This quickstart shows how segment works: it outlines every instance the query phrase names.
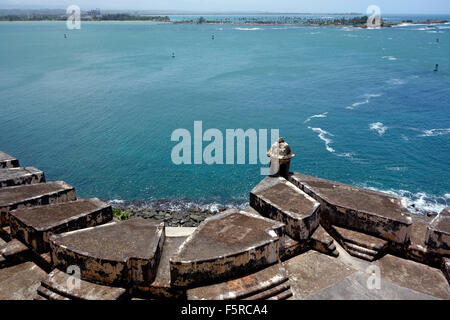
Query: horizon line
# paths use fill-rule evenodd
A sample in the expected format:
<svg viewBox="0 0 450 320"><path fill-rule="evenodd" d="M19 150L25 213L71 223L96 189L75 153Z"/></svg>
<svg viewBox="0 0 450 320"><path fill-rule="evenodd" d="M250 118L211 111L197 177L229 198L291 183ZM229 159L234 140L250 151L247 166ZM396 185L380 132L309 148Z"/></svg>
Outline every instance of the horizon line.
<svg viewBox="0 0 450 320"><path fill-rule="evenodd" d="M169 14L173 15L182 14L188 14L192 15L207 14L215 15L222 14L226 15L249 14L260 14L275 15L279 14L302 15L314 15L318 14L341 15L367 15L367 13L349 12L291 12L261 11L243 10L235 11L231 10L215 11L203 11L176 9L169 10L151 9L117 9L99 8L100 10L107 11L113 11L120 12L120 11L151 12L152 11L159 14ZM386 13L382 13L382 15L431 15L429 14L438 15L450 15L450 13L420 13L416 12L412 13L392 13L388 12ZM0 10L61 10L63 11L67 9L63 8L4 8L0 7ZM84 11L93 10L99 7L92 8L82 9Z"/></svg>

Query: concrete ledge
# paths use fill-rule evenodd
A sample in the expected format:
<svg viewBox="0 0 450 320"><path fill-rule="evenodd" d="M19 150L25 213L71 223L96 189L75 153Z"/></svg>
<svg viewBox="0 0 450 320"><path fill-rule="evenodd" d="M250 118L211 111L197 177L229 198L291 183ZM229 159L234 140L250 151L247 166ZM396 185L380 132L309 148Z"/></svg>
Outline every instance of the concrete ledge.
<svg viewBox="0 0 450 320"><path fill-rule="evenodd" d="M234 210L228 210L224 213L206 219L183 244L170 260L171 281L173 286L186 287L223 280L255 271L278 261L280 242L280 238L284 233L284 224L267 219L255 214Z"/></svg>
<svg viewBox="0 0 450 320"><path fill-rule="evenodd" d="M77 200L75 190L73 187L62 181L57 181L55 182L51 182L28 185L16 186L0 189L0 225L9 225L9 212L16 209L40 205L54 204Z"/></svg>
<svg viewBox="0 0 450 320"><path fill-rule="evenodd" d="M33 167L27 167L23 168L14 168L0 169L0 188L20 185L40 183L45 182L45 176L43 172Z"/></svg>
<svg viewBox="0 0 450 320"><path fill-rule="evenodd" d="M286 226L286 234L295 240L300 241L308 239L319 225L319 203L288 181L281 177L269 177L262 180L250 193L250 206L266 217L283 222Z"/></svg>
<svg viewBox="0 0 450 320"><path fill-rule="evenodd" d="M19 161L15 158L1 151L0 152L0 168L10 168L19 167Z"/></svg>
<svg viewBox="0 0 450 320"><path fill-rule="evenodd" d="M96 198L91 199L83 199L57 204L14 210L10 212L10 224L12 236L20 239L38 253L43 253L49 250L48 240L50 235L91 227L112 221L112 207Z"/></svg>
<svg viewBox="0 0 450 320"><path fill-rule="evenodd" d="M144 219L136 218L125 221L106 224L94 227L51 236L49 240L51 251L52 262L58 268L65 271L70 266L80 267L81 279L115 286L148 284L154 280L165 236L163 223L155 223Z"/></svg>
<svg viewBox="0 0 450 320"><path fill-rule="evenodd" d="M321 221L326 225L336 225L356 230L391 241L402 244L409 241L409 233L412 222L410 215L406 208L402 203L400 199L386 194L356 187L336 182L296 173L290 175L290 181L321 203Z"/></svg>

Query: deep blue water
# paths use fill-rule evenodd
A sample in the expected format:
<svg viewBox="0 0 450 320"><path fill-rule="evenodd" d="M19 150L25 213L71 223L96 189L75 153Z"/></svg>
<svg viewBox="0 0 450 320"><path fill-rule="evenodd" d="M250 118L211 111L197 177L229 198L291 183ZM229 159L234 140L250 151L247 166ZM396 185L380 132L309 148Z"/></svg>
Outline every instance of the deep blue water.
<svg viewBox="0 0 450 320"><path fill-rule="evenodd" d="M204 129L217 128L225 134L225 129L279 129L296 154L291 166L296 171L353 184L397 193L424 210L439 210L450 203L450 25L442 25L437 29L415 26L375 30L336 28L211 25L157 25L145 23L83 23L81 30L68 31L61 22L24 22L18 23L0 23L0 149L20 158L22 165L31 165L45 170L48 180L64 180L76 187L80 197L96 196L103 199L148 200L164 198L223 203L245 202L252 187L262 178L259 165L174 165L171 160L171 152L176 143L171 141L171 133L179 127L193 131L194 120L202 120ZM435 64L439 64L439 72L433 72Z"/></svg>

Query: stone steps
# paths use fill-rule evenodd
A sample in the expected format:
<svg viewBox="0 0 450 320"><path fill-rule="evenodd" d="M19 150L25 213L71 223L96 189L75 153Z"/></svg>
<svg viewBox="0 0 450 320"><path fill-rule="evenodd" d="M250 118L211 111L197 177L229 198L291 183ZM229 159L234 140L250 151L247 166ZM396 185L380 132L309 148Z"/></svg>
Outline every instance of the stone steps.
<svg viewBox="0 0 450 320"><path fill-rule="evenodd" d="M0 188L22 185L40 183L45 182L45 176L43 172L33 167L27 167L23 168L12 168L0 169Z"/></svg>
<svg viewBox="0 0 450 320"><path fill-rule="evenodd" d="M315 250L320 252L334 257L338 257L339 253L334 242L334 240L326 231L320 224L319 226L315 231L309 241L311 247Z"/></svg>
<svg viewBox="0 0 450 320"><path fill-rule="evenodd" d="M46 288L42 286L39 286L37 290L37 294L46 300L71 300L54 292L49 290Z"/></svg>
<svg viewBox="0 0 450 320"><path fill-rule="evenodd" d="M81 279L107 285L115 286L144 285L150 283L154 280L165 236L164 223L157 223L139 218L134 218L129 220L105 224L89 228L53 235L49 237L50 250L53 264L61 270L66 270L70 265L80 266Z"/></svg>
<svg viewBox="0 0 450 320"><path fill-rule="evenodd" d="M113 300L124 299L127 295L127 291L125 288L105 286L78 279L79 286L69 287L69 285L76 285L76 281L69 275L59 270L55 269L41 282L41 285L38 290L38 294L49 300Z"/></svg>
<svg viewBox="0 0 450 320"><path fill-rule="evenodd" d="M0 247L0 268L1 268L21 263L29 259L30 255L30 251L29 248L19 241L14 239Z"/></svg>
<svg viewBox="0 0 450 320"><path fill-rule="evenodd" d="M48 301L48 299L47 299L42 296L38 294L37 293L33 300L38 301Z"/></svg>
<svg viewBox="0 0 450 320"><path fill-rule="evenodd" d="M282 244L280 248L280 252L279 256L281 261L283 261L291 258L308 250L309 250L310 246L308 241L297 241L291 238L287 235L284 235L281 240Z"/></svg>
<svg viewBox="0 0 450 320"><path fill-rule="evenodd" d="M281 177L274 177L268 176L259 183L250 193L250 206L264 216L271 219L282 222L286 225L286 234L296 241L300 241L309 239L319 224L319 216L320 206L318 202L295 186L295 185Z"/></svg>
<svg viewBox="0 0 450 320"><path fill-rule="evenodd" d="M278 263L264 269L245 276L233 279L227 281L206 286L199 287L187 290L187 298L190 300L237 300L244 299L267 299L285 291L290 290L287 273L280 263Z"/></svg>
<svg viewBox="0 0 450 320"><path fill-rule="evenodd" d="M191 287L223 281L246 274L252 271L256 271L277 262L280 250L280 239L284 234L284 224L268 219L256 214L235 210L228 210L223 213L207 218L183 244L170 260L171 285L175 287Z"/></svg>
<svg viewBox="0 0 450 320"><path fill-rule="evenodd" d="M27 207L59 203L76 200L76 196L75 189L71 186L62 181L58 181L54 182L49 182L36 184L16 186L0 189L0 226L9 225L9 212L16 209Z"/></svg>
<svg viewBox="0 0 450 320"><path fill-rule="evenodd" d="M273 296L267 299L268 300L287 300L293 296L293 294L291 290L289 289L290 290L286 290L280 293L275 296Z"/></svg>
<svg viewBox="0 0 450 320"><path fill-rule="evenodd" d="M291 296L292 296L290 285L288 280L286 280L286 281L271 288L257 294L244 298L243 300L268 300L272 299L279 300L284 300Z"/></svg>
<svg viewBox="0 0 450 320"><path fill-rule="evenodd" d="M1 151L0 152L0 168L10 168L19 167L19 161L15 158Z"/></svg>
<svg viewBox="0 0 450 320"><path fill-rule="evenodd" d="M14 210L10 212L10 223L11 233L13 237L21 239L26 244L38 253L43 253L49 250L48 240L51 235L91 227L112 221L112 207L96 198L91 199L80 199L62 203Z"/></svg>
<svg viewBox="0 0 450 320"><path fill-rule="evenodd" d="M329 230L335 238L349 254L358 258L371 262L377 259L383 255L387 250L388 246L388 242L386 240L375 237L362 233L340 227L335 226L331 226Z"/></svg>

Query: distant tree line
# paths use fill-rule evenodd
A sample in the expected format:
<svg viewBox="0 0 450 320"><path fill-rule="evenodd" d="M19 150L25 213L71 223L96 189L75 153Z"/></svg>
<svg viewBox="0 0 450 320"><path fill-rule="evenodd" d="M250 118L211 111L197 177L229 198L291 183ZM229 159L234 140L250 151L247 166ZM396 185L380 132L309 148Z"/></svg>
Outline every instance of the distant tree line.
<svg viewBox="0 0 450 320"><path fill-rule="evenodd" d="M97 17L93 17L92 20L97 21L151 21L166 22L170 22L170 18L167 16L150 16L134 15L118 13L116 14L104 14L101 16Z"/></svg>
<svg viewBox="0 0 450 320"><path fill-rule="evenodd" d="M65 16L45 15L29 15L31 16L23 15L0 15L0 21L42 21L46 20L57 21L63 21L67 19L67 17Z"/></svg>
<svg viewBox="0 0 450 320"><path fill-rule="evenodd" d="M166 22L170 22L170 18L167 16L147 16L124 14L106 14L96 17L89 17L89 20L96 21L149 21ZM52 21L65 21L68 17L65 15L0 15L0 21L45 21L49 20ZM82 16L82 20L87 18Z"/></svg>
<svg viewBox="0 0 450 320"><path fill-rule="evenodd" d="M367 24L368 16L361 16L349 18L344 18L346 17L332 19L320 18L315 19L297 16L269 16L264 19L260 17L238 17L232 18L228 17L221 19L208 20L203 17L199 17L198 19L192 19L174 22L176 23L219 24L230 24L234 23L243 24L256 24L263 25L265 24L270 25L277 24L284 25L288 24L297 25L318 25L322 26L333 25L346 25L359 26Z"/></svg>

